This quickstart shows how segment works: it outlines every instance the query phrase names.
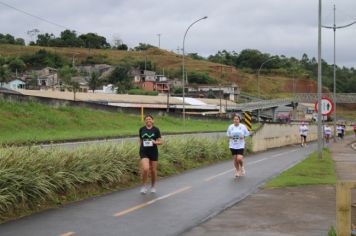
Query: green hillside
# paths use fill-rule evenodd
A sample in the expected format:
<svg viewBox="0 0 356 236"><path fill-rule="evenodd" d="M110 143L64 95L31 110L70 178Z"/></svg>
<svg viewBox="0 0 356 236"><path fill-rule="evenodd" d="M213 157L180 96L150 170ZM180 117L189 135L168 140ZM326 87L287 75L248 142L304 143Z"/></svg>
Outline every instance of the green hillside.
<svg viewBox="0 0 356 236"><path fill-rule="evenodd" d="M89 109L73 107L52 107L36 103L19 103L0 100L0 144L18 144L48 141L73 140L96 138L117 137L131 135L137 135L139 128L144 125L139 115L132 115L128 114L97 111ZM230 122L221 121L187 120L185 129L182 128L183 124L181 119L165 116L156 116L155 123L161 130L163 134L172 133L177 133L187 131L224 131Z"/></svg>

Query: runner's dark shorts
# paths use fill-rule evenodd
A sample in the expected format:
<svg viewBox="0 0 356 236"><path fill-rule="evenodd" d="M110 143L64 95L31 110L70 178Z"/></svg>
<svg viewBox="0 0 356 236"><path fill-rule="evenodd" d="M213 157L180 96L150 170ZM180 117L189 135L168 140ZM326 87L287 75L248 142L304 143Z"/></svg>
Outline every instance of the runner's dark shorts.
<svg viewBox="0 0 356 236"><path fill-rule="evenodd" d="M232 155L244 155L244 149L236 149L230 148Z"/></svg>
<svg viewBox="0 0 356 236"><path fill-rule="evenodd" d="M145 148L141 147L140 150L139 154L141 159L145 158L149 158L150 161L158 161L158 149L156 148Z"/></svg>
<svg viewBox="0 0 356 236"><path fill-rule="evenodd" d="M306 135L305 135L300 135L305 141L307 137Z"/></svg>

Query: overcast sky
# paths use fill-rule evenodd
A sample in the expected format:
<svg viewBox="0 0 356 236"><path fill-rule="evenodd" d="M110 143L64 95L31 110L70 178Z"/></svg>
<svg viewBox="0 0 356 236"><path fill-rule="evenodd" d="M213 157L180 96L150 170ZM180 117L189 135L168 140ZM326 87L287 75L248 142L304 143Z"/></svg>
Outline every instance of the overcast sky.
<svg viewBox="0 0 356 236"><path fill-rule="evenodd" d="M65 29L32 17L3 5L5 3L22 10L81 33L94 32L106 37L109 42L113 42L113 38L119 38L130 47L136 46L141 42L158 46L158 34L161 34L160 41L161 48L172 51L182 47L183 36L188 26L193 22L203 16L208 16L208 19L199 22L190 29L187 35L185 45L186 53L193 52L206 56L213 54L222 49L239 52L245 48L257 49L262 52L274 55L283 55L300 59L303 53L307 53L310 58L317 57L317 28L318 0L312 0L146 0L62 0L58 1L44 0L0 0L0 33L9 33L17 37L23 37L26 41L30 39L26 32L32 29L39 29L41 33L53 33L57 36ZM336 30L337 64L356 68L356 24L348 28ZM333 4L336 4L336 25L343 25L356 21L356 0L323 0L323 25L333 25ZM329 29L322 29L323 49L322 56L329 64L333 64L333 31Z"/></svg>

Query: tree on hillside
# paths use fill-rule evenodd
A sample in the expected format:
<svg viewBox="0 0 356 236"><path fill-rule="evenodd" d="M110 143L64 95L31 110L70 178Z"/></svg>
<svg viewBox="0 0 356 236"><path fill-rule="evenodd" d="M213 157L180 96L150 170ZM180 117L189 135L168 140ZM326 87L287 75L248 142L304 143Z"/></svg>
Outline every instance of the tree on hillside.
<svg viewBox="0 0 356 236"><path fill-rule="evenodd" d="M118 50L127 51L128 50L128 46L125 44L123 43L119 45L115 48Z"/></svg>
<svg viewBox="0 0 356 236"><path fill-rule="evenodd" d="M256 70L260 68L261 64L267 60L268 60L269 56L268 54L263 54L259 51L254 49L246 49L241 51L236 61L236 66L239 68L250 68ZM268 65L267 65L263 68L268 68Z"/></svg>
<svg viewBox="0 0 356 236"><path fill-rule="evenodd" d="M78 72L75 69L68 66L65 66L59 70L58 73L59 76L63 81L67 87L68 88L73 92L74 98L74 102L76 99L76 92L79 90L80 86L78 82L72 80L73 76Z"/></svg>
<svg viewBox="0 0 356 236"><path fill-rule="evenodd" d="M135 47L134 48L135 51L143 51L147 50L151 48L156 48L156 47L150 44L140 43L139 44L139 45Z"/></svg>
<svg viewBox="0 0 356 236"><path fill-rule="evenodd" d="M8 66L0 66L0 85L2 88L3 83L6 83L10 81L11 77L10 72L7 67Z"/></svg>
<svg viewBox="0 0 356 236"><path fill-rule="evenodd" d="M54 53L42 49L33 54L27 54L20 57L29 67L39 68L48 67L59 68L69 64L68 60L58 54Z"/></svg>
<svg viewBox="0 0 356 236"><path fill-rule="evenodd" d="M36 44L40 46L50 46L52 42L55 38L56 37L52 34L44 33L46 34L39 34L37 37L37 39Z"/></svg>
<svg viewBox="0 0 356 236"><path fill-rule="evenodd" d="M63 42L63 46L68 47L80 47L84 45L84 43L82 39L78 38L76 32L74 31L69 30L65 30L60 34L60 38Z"/></svg>
<svg viewBox="0 0 356 236"><path fill-rule="evenodd" d="M105 37L98 35L94 33L86 33L88 34L83 34L79 36L79 38L83 43L84 47L89 48L94 48L98 49L105 48L109 48L110 46Z"/></svg>
<svg viewBox="0 0 356 236"><path fill-rule="evenodd" d="M5 35L0 33L0 44L10 44L21 45L25 45L25 43L24 39L20 38L16 38L13 36L9 34L7 34Z"/></svg>
<svg viewBox="0 0 356 236"><path fill-rule="evenodd" d="M24 72L26 68L26 66L23 60L17 57L13 59L9 62L9 64L8 65L10 70L13 72Z"/></svg>
<svg viewBox="0 0 356 236"><path fill-rule="evenodd" d="M115 68L108 78L107 81L108 83L116 85L118 88L118 93L125 93L132 88L133 88L133 83L131 75L130 77L131 66L127 64L123 64L115 67Z"/></svg>
<svg viewBox="0 0 356 236"><path fill-rule="evenodd" d="M88 82L89 88L90 89L94 92L99 86L100 86L101 82L99 79L99 73L95 70L91 72L90 77Z"/></svg>

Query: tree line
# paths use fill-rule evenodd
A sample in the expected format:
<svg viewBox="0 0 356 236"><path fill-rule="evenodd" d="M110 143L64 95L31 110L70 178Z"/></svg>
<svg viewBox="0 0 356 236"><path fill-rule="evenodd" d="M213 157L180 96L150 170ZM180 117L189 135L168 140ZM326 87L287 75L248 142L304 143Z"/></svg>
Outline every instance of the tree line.
<svg viewBox="0 0 356 236"><path fill-rule="evenodd" d="M257 73L263 63L265 63L260 72L262 74L273 74L296 78L306 78L314 80L317 80L317 69L318 65L317 61L314 57L310 58L304 53L300 60L294 57L290 57L274 55L274 56L267 53L263 53L255 49L246 49L238 53L234 51L228 51L224 50L220 51L214 55L210 55L206 60L235 67L244 71L251 73ZM336 91L343 93L356 93L356 73L355 68L340 67L336 65ZM328 87L330 91L333 91L333 65L328 64L325 60L322 60L322 76L323 86ZM193 55L195 59L201 59L201 57L197 57L197 55Z"/></svg>

